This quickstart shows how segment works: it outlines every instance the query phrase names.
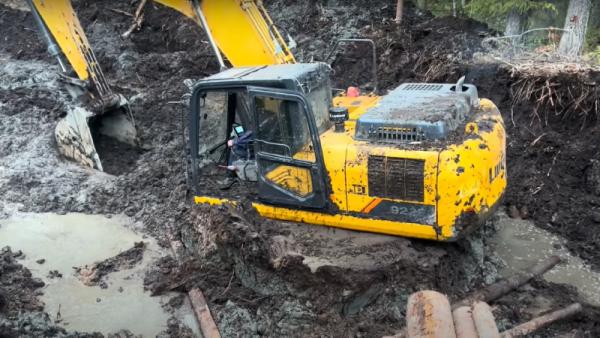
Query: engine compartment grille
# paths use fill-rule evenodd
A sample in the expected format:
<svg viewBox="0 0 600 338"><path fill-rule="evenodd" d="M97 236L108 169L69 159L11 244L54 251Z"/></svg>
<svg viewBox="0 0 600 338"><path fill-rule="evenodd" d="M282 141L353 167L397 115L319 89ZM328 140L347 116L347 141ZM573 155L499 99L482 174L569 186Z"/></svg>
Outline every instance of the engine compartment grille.
<svg viewBox="0 0 600 338"><path fill-rule="evenodd" d="M424 202L424 169L425 161L421 160L380 156L371 155L368 159L368 173L369 195L373 197L378 197L419 202Z"/></svg>
<svg viewBox="0 0 600 338"><path fill-rule="evenodd" d="M409 84L402 88L406 91L412 90L423 91L438 91L442 89L444 85L438 84L433 84L419 83L415 83L413 84Z"/></svg>
<svg viewBox="0 0 600 338"><path fill-rule="evenodd" d="M390 142L420 142L425 140L425 133L419 128L386 127L377 127L379 128L369 130L369 134L368 138L373 141Z"/></svg>

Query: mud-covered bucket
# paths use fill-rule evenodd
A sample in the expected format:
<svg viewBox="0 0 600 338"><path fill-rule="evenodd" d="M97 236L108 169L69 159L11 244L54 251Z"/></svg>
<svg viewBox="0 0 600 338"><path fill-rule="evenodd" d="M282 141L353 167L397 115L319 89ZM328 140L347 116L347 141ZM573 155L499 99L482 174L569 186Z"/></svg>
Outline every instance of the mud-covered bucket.
<svg viewBox="0 0 600 338"><path fill-rule="evenodd" d="M67 112L67 116L58 122L55 131L55 135L59 151L64 156L84 166L103 171L102 161L98 153L94 139L95 135L101 135L113 138L120 142L133 146L138 146L138 141L136 129L133 117L127 103L123 98L120 104L114 109L109 110L104 113L98 114L81 107L76 107Z"/></svg>

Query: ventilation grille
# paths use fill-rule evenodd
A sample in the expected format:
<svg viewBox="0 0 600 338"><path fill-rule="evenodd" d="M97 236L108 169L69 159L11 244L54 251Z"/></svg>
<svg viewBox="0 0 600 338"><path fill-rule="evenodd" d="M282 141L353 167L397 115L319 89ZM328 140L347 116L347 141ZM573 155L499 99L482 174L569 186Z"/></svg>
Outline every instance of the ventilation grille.
<svg viewBox="0 0 600 338"><path fill-rule="evenodd" d="M425 133L419 128L412 128L390 127L380 127L369 130L368 138L371 140L386 142L419 142L425 140Z"/></svg>
<svg viewBox="0 0 600 338"><path fill-rule="evenodd" d="M403 90L408 91L438 91L442 89L444 85L438 84L409 84L404 87Z"/></svg>
<svg viewBox="0 0 600 338"><path fill-rule="evenodd" d="M381 156L369 156L368 163L368 173L369 195L375 197L395 199L409 201L424 202L424 160L419 160L387 157Z"/></svg>

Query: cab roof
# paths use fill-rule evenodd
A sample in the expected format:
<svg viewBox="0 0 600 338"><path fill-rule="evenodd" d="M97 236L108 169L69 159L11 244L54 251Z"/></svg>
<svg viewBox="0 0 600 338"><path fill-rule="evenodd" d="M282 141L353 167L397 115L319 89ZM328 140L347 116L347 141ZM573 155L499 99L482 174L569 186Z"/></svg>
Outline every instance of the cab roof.
<svg viewBox="0 0 600 338"><path fill-rule="evenodd" d="M195 86L197 87L214 86L221 84L226 85L236 84L243 85L267 85L274 82L284 83L286 88L291 89L298 86L302 87L306 83L310 81L320 80L324 75L328 79L330 67L324 63L298 63L296 64L268 65L264 66L231 68L205 78L198 81Z"/></svg>

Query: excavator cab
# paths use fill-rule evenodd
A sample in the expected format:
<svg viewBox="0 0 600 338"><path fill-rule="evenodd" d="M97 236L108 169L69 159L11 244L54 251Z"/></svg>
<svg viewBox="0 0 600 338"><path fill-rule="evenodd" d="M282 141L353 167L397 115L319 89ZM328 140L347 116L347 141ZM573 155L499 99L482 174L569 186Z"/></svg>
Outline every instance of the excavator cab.
<svg viewBox="0 0 600 338"><path fill-rule="evenodd" d="M328 109L331 102L331 90L329 82L329 68L323 64L294 64L285 65L231 69L200 81L196 87L192 96L189 133L191 157L191 180L197 196L207 195L227 199L241 199L254 195L256 199L265 203L322 210L326 205L326 180L319 134L330 128ZM235 184L222 184L228 180Z"/></svg>

